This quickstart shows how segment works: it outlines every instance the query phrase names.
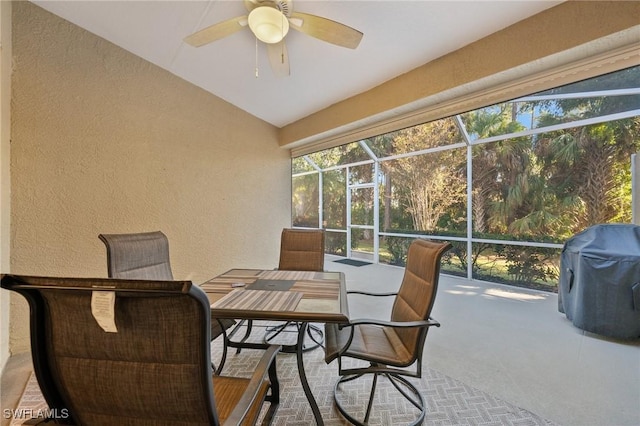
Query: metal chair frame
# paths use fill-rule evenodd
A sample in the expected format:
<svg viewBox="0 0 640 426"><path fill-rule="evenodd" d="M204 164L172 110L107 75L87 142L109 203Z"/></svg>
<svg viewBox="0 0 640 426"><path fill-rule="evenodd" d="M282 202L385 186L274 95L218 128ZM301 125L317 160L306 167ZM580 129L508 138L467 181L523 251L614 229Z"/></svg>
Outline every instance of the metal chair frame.
<svg viewBox="0 0 640 426"><path fill-rule="evenodd" d="M345 325L327 324L325 328L325 335L332 338L327 344L325 360L328 364L334 359L338 358L338 373L340 377L334 387L334 398L338 411L351 423L357 425L367 425L374 405L374 399L379 376L386 377L390 382L419 412L412 425L422 424L426 415L426 405L424 399L415 385L405 378L421 378L422 372L424 346L428 330L432 327L440 327L440 323L431 318L430 314L437 292L441 256L452 247L450 243L438 243L416 239L409 248L409 255L402 285L397 292L375 293L351 290L346 293L351 295L356 294L375 297L396 296L393 313L396 309L397 297L403 290L409 267L422 272L424 276L410 272L417 278L431 285L430 299L424 299L427 303L420 306L419 311L428 319L400 320L393 320L365 319L356 319ZM355 329L360 326L370 326L390 328L399 330L418 329L410 347L414 348L411 352L407 347L404 356L394 359L388 355L365 352L366 346L356 344L356 349L350 351L354 341ZM353 381L369 374L373 375L369 397L363 421L359 420L341 403L341 384ZM361 360L369 363L369 367L343 367L343 357ZM414 245L416 250L430 250L429 263L422 264L423 259L419 257L415 261L411 256ZM404 303L396 318L405 316L408 305ZM405 302L412 291L414 287L408 287L403 296ZM371 328L364 328L362 332L371 331ZM347 335L345 328L351 329ZM430 265L423 269L421 265ZM397 355L395 346L392 346Z"/></svg>

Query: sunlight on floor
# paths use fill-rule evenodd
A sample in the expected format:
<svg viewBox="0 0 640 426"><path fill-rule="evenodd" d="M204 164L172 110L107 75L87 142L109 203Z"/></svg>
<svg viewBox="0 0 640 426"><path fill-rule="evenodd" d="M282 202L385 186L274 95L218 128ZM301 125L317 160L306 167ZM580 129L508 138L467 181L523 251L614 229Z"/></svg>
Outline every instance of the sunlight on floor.
<svg viewBox="0 0 640 426"><path fill-rule="evenodd" d="M548 297L544 294L540 294L524 293L520 292L496 288L489 288L484 291L485 295L504 298L521 301L531 301L544 300Z"/></svg>
<svg viewBox="0 0 640 426"><path fill-rule="evenodd" d="M530 293L514 289L490 288L482 288L478 286L468 285L456 285L454 288L445 290L448 294L467 296L475 296L480 295L485 296L502 298L520 301L538 301L547 299L547 295L540 293Z"/></svg>
<svg viewBox="0 0 640 426"><path fill-rule="evenodd" d="M459 295L474 296L479 294L480 288L481 287L469 285L456 285L455 288L457 289L453 289L445 290L445 291L450 294Z"/></svg>

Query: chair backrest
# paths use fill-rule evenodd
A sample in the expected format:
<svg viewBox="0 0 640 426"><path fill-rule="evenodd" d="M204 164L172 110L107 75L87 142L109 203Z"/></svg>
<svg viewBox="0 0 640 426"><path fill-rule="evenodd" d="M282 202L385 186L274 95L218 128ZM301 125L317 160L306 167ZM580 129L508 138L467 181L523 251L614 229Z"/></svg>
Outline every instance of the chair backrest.
<svg viewBox="0 0 640 426"><path fill-rule="evenodd" d="M173 425L201 425L218 424L213 391L209 331L210 312L209 301L202 290L189 282L163 282L104 279L28 277L7 275L2 278L2 287L22 294L29 302L31 313L31 339L34 370L44 396L52 411L59 416L69 413L76 424L97 425L136 424ZM105 332L92 314L92 294L97 293L105 294L104 289L115 293L115 324L118 332Z"/></svg>
<svg viewBox="0 0 640 426"><path fill-rule="evenodd" d="M391 320L404 322L429 319L437 291L442 255L453 246L447 242L438 242L416 239L411 244L408 250L407 260L403 279L391 311ZM420 354L419 350L424 344L428 328L408 328L404 329L395 329L404 346L413 354Z"/></svg>
<svg viewBox="0 0 640 426"><path fill-rule="evenodd" d="M283 229L281 237L281 244L279 265L278 269L283 270L316 271L324 271L324 265L325 231L322 229Z"/></svg>
<svg viewBox="0 0 640 426"><path fill-rule="evenodd" d="M163 280L173 280L169 255L169 244L166 235L159 231L154 232L123 234L100 234L99 238L106 244L108 274L109 278L130 279Z"/></svg>

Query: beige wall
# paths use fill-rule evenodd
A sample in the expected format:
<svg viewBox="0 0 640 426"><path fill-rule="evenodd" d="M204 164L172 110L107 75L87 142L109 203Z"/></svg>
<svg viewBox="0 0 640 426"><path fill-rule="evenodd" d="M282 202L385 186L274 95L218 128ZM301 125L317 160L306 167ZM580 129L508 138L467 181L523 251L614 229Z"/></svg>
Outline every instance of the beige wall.
<svg viewBox="0 0 640 426"><path fill-rule="evenodd" d="M13 51L12 110L11 273L74 276L106 276L105 249L97 234L162 230L169 238L174 277L200 282L231 267L276 267L281 229L290 225L290 163L288 151L277 146L277 129L155 66L27 2L13 3ZM28 350L26 309L22 303L12 304L11 353Z"/></svg>
<svg viewBox="0 0 640 426"><path fill-rule="evenodd" d="M9 272L10 258L10 130L11 125L10 118L11 61L11 2L0 2L0 132L0 273ZM0 291L0 371L3 370L9 355L9 318L10 295L5 291Z"/></svg>

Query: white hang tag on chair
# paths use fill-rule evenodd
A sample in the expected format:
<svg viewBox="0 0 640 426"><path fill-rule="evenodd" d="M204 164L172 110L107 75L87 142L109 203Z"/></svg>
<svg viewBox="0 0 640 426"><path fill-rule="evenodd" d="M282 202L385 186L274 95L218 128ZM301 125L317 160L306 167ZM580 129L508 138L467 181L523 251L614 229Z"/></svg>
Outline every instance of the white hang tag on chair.
<svg viewBox="0 0 640 426"><path fill-rule="evenodd" d="M115 322L115 292L111 291L92 291L91 308L92 314L100 327L106 332L117 333L117 330Z"/></svg>

